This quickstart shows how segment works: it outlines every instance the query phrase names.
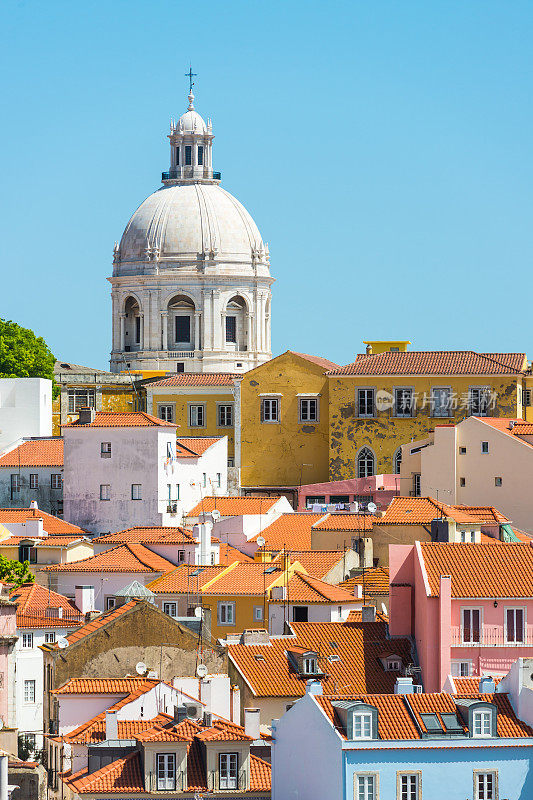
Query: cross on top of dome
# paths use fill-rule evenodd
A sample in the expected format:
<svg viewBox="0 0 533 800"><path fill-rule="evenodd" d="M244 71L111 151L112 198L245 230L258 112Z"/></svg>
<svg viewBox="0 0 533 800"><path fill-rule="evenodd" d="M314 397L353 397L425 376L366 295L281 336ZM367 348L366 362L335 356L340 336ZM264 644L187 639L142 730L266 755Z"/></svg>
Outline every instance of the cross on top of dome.
<svg viewBox="0 0 533 800"><path fill-rule="evenodd" d="M190 64L189 72L185 73L185 77L189 77L189 93L188 97L189 103L188 110L191 111L195 109L193 103L194 99L194 95L192 90L194 85L193 77L197 77L198 74L192 72L192 65Z"/></svg>

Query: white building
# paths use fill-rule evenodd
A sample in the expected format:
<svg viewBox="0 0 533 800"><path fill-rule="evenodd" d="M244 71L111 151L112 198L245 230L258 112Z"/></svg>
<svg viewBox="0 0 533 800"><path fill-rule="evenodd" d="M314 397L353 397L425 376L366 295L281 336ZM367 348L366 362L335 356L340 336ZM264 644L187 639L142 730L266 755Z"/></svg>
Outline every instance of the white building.
<svg viewBox="0 0 533 800"><path fill-rule="evenodd" d="M39 508L53 515L63 515L63 440L59 437L24 439L18 446L12 448L0 457L0 508L28 508L32 502L37 502Z"/></svg>
<svg viewBox="0 0 533 800"><path fill-rule="evenodd" d="M0 454L14 447L25 437L52 436L52 383L49 379L33 378L1 378L0 383Z"/></svg>
<svg viewBox="0 0 533 800"><path fill-rule="evenodd" d="M213 481L222 494L227 491L227 438L211 439L195 449L193 439L181 444L176 442L176 425L156 418L143 412L114 413L82 410L78 421L63 427L64 443L64 518L98 535L138 526L175 526L181 520L184 511L197 501Z"/></svg>
<svg viewBox="0 0 533 800"><path fill-rule="evenodd" d="M213 171L212 154L213 135L211 121L206 122L194 109L191 92L188 110L170 128L170 169L162 175L163 186L144 201L130 219L119 244L115 244L112 284L113 328L111 371L120 373L126 366L141 370L163 369L174 372L243 372L271 358L270 308L272 303L269 252L253 220L244 207L220 185L220 173Z"/></svg>

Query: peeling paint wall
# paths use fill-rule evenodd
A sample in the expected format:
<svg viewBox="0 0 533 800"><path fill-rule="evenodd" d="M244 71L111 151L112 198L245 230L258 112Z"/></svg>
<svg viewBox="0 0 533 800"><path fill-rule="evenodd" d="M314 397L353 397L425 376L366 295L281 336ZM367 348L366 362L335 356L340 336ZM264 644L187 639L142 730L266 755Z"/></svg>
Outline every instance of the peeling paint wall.
<svg viewBox="0 0 533 800"><path fill-rule="evenodd" d="M95 389L95 402L96 410L118 412L131 411L135 410L135 394L131 386L97 386L93 383L82 384L78 383L62 384L60 395L53 400L52 411L52 427L54 436L61 436L61 425L77 420L78 413L68 413L68 389Z"/></svg>

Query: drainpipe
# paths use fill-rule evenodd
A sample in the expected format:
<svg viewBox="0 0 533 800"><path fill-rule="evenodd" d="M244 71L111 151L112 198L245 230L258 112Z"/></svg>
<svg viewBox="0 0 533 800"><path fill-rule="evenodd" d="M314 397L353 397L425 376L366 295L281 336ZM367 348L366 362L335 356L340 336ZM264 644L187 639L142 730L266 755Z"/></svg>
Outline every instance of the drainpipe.
<svg viewBox="0 0 533 800"><path fill-rule="evenodd" d="M8 800L8 755L4 752L0 750L0 800Z"/></svg>

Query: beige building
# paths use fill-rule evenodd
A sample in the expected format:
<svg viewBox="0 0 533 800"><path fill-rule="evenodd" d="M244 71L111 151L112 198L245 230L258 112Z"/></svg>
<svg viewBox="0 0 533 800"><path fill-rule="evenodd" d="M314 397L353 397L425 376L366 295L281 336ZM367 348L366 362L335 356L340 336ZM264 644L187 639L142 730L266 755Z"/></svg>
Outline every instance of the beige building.
<svg viewBox="0 0 533 800"><path fill-rule="evenodd" d="M403 446L400 476L400 489L403 496L417 494L434 496L446 504L497 507L520 530L533 534L533 498L531 494L531 483L533 475L533 424L518 419L500 418L481 418L471 416L456 425L434 427L435 431L426 438Z"/></svg>

